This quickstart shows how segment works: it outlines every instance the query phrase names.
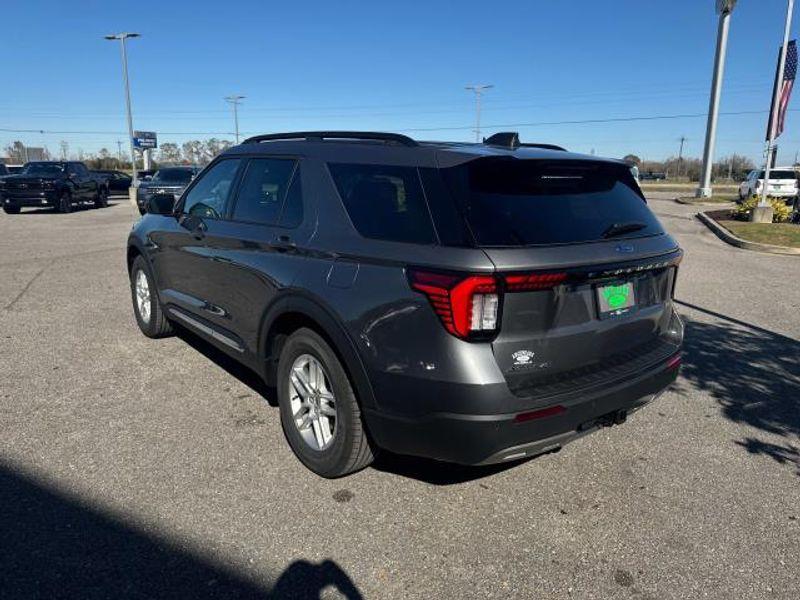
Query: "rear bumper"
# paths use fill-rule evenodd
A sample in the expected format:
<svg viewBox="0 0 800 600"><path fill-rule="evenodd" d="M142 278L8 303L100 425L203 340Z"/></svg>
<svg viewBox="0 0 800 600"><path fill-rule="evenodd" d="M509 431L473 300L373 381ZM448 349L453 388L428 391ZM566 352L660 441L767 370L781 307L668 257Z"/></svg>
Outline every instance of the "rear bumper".
<svg viewBox="0 0 800 600"><path fill-rule="evenodd" d="M554 399L550 406L558 405L566 409L561 413L520 422L514 420L521 413L488 414L434 413L412 417L390 414L376 410L367 410L365 415L370 433L378 446L395 453L419 456L450 462L475 465L497 463L534 456L557 448L604 425L623 420L625 416L650 402L675 381L679 370L677 365L668 366L669 362L618 384L567 400ZM474 394L474 389L467 393Z"/></svg>

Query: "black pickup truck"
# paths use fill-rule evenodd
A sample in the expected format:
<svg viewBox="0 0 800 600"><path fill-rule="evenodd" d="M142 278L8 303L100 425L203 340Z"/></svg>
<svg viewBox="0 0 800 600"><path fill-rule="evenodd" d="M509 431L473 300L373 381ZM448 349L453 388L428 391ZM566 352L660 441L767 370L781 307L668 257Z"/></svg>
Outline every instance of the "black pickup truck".
<svg viewBox="0 0 800 600"><path fill-rule="evenodd" d="M91 174L83 163L71 161L43 161L27 163L20 174L8 176L0 180L0 200L6 213L11 214L18 214L23 207L51 207L62 213L71 212L74 206L88 204L98 208L107 206L108 198L108 180L104 177Z"/></svg>

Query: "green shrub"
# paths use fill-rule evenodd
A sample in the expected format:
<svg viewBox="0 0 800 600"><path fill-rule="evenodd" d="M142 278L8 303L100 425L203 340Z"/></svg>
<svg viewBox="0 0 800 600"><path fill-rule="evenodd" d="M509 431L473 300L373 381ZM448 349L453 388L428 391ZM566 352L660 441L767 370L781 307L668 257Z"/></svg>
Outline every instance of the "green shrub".
<svg viewBox="0 0 800 600"><path fill-rule="evenodd" d="M785 199L769 197L766 199L773 209L773 222L778 223L788 221L792 212L792 207L787 205ZM738 220L750 220L750 216L754 207L760 202L760 196L753 196L748 198L734 208L731 215Z"/></svg>

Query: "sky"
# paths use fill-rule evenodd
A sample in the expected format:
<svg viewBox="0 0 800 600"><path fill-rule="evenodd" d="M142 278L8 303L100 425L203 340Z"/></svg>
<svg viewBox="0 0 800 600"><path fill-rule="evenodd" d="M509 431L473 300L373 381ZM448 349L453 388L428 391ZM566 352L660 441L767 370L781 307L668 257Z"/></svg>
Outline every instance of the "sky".
<svg viewBox="0 0 800 600"><path fill-rule="evenodd" d="M518 130L523 141L556 143L575 151L619 158L629 153L655 160L678 154L679 137L687 137L684 156L702 155L718 20L712 0L606 0L442 1L212 1L123 2L19 0L2 4L0 104L0 149L17 139L58 153L61 140L68 142L71 154L97 152L102 146L114 153L127 140L119 42L105 41L103 35L123 31L141 32L142 37L128 42L134 129L157 131L160 143L214 137L233 140L233 116L225 95L245 94L239 115L241 134L317 129L394 130L420 139L474 140L475 97L466 84L493 84L483 97L482 134ZM736 152L760 160L778 49L782 39L787 0L739 0L732 18L716 157ZM780 162L791 162L800 148L800 106L788 116L786 133L780 138Z"/></svg>

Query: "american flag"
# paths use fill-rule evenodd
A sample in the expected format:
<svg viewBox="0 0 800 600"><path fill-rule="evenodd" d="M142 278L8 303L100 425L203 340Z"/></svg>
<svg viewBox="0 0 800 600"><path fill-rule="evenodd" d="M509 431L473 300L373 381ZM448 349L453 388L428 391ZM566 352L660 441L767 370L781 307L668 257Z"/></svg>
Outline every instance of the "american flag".
<svg viewBox="0 0 800 600"><path fill-rule="evenodd" d="M780 91L780 96L778 108L777 120L775 124L775 138L779 137L784 131L786 115L797 72L798 64L798 54L795 40L791 40L788 45L785 65ZM769 124L772 125L773 116L771 111ZM778 85L777 76L776 78L776 85Z"/></svg>

